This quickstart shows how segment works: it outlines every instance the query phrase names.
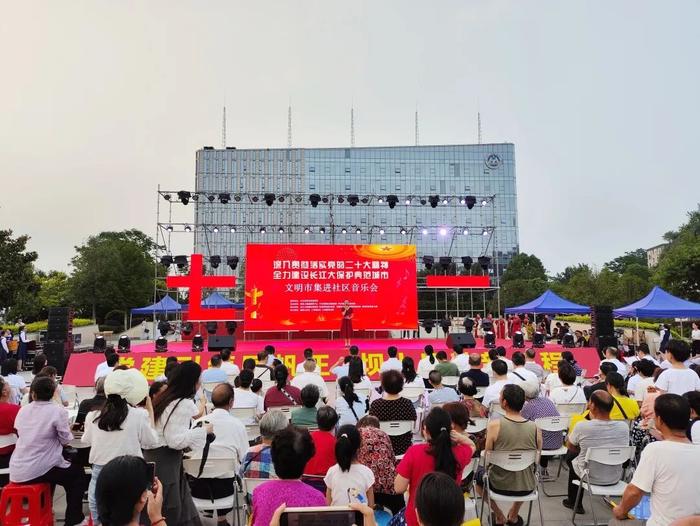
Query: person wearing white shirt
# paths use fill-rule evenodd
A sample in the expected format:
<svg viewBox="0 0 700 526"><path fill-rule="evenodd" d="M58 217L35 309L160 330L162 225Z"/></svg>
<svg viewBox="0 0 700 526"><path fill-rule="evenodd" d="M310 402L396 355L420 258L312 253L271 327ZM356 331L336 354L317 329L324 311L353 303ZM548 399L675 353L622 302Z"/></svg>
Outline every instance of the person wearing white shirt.
<svg viewBox="0 0 700 526"><path fill-rule="evenodd" d="M20 370L22 365L27 359L27 353L28 345L29 341L26 334L26 326L22 323L19 327L18 343L17 358L19 365Z"/></svg>
<svg viewBox="0 0 700 526"><path fill-rule="evenodd" d="M336 412L338 416L338 427L348 424L352 425L356 425L359 420L367 414L368 408L367 398L363 395L358 395L354 390L354 385L348 377L343 377L338 381L339 394L336 396L335 405Z"/></svg>
<svg viewBox="0 0 700 526"><path fill-rule="evenodd" d="M201 476L192 483L192 495L197 498L218 499L232 496L235 490L234 485L236 473L248 449L248 438L245 426L241 421L230 414L230 410L233 406L235 396L233 387L227 383L221 383L212 391L213 412L200 419L213 425L213 432L217 438L209 445L208 460L203 469ZM207 476L208 467L216 461L212 459L232 459L236 460L234 469L229 472L219 474L215 478ZM221 526L226 523L226 516L232 509L217 510L218 522ZM192 456L199 459L203 458L203 451L193 449Z"/></svg>
<svg viewBox="0 0 700 526"><path fill-rule="evenodd" d="M380 368L380 374L389 370L396 370L400 372L402 368L401 361L397 357L398 351L395 346L390 346L387 351L389 358L383 362Z"/></svg>
<svg viewBox="0 0 700 526"><path fill-rule="evenodd" d="M273 365L274 360L276 359L275 354L275 350L274 346L270 345L266 345L264 349L265 352L267 356L266 360L266 364L268 367L272 367Z"/></svg>
<svg viewBox="0 0 700 526"><path fill-rule="evenodd" d="M106 376L113 371L114 367L118 364L119 358L116 353L112 352L107 354L105 358L105 362L100 363L96 368L94 376L95 383L99 378Z"/></svg>
<svg viewBox="0 0 700 526"><path fill-rule="evenodd" d="M695 371L686 367L684 363L689 357L690 353L690 349L687 343L681 340L672 339L668 342L666 350L666 359L670 362L671 367L662 372L657 379L655 385L657 389L663 392L672 393L681 395L689 391L695 391L700 390L700 378Z"/></svg>
<svg viewBox="0 0 700 526"><path fill-rule="evenodd" d="M4 330L0 330L0 363L4 362L8 358L10 354L9 348L7 342L7 331L3 329Z"/></svg>
<svg viewBox="0 0 700 526"><path fill-rule="evenodd" d="M691 340L691 353L695 356L700 355L700 327L697 321L692 323Z"/></svg>
<svg viewBox="0 0 700 526"><path fill-rule="evenodd" d="M645 494L650 494L651 506L651 515L646 522L647 526L667 526L681 518L700 515L700 485L697 481L697 475L700 471L700 456L697 445L691 444L684 432L691 414L688 402L680 396L672 394L663 394L656 398L654 405L655 421L655 429L663 436L663 440L650 443L644 449L631 481L626 487L620 504L613 509L616 525L635 523L626 519L628 512L637 505Z"/></svg>
<svg viewBox="0 0 700 526"><path fill-rule="evenodd" d="M513 354L512 361L514 366L513 371L508 374L509 378L514 381L532 382L539 383L540 381L535 373L525 367L526 363L525 355L522 351L517 351Z"/></svg>
<svg viewBox="0 0 700 526"><path fill-rule="evenodd" d="M558 364L558 375L562 385L553 389L547 397L555 404L585 404L587 401L583 390L580 386L574 385L576 381L576 372L572 365L562 359Z"/></svg>
<svg viewBox="0 0 700 526"><path fill-rule="evenodd" d="M254 378L254 372L248 369L244 369L239 376L240 383L240 387L235 389L234 392L233 408L256 408L256 415L262 415L264 412L264 398L249 390ZM249 422L245 422L246 424L253 423L255 419L254 418Z"/></svg>
<svg viewBox="0 0 700 526"><path fill-rule="evenodd" d="M648 391L648 388L654 385L653 375L656 367L650 360L644 359L634 363L636 363L637 374L628 379L627 390L634 399L641 403L644 399Z"/></svg>
<svg viewBox="0 0 700 526"><path fill-rule="evenodd" d="M466 372L470 368L469 361L469 356L463 352L463 347L460 345L455 345L454 348L455 355L452 361L457 367L460 373Z"/></svg>
<svg viewBox="0 0 700 526"><path fill-rule="evenodd" d="M296 366L295 375L303 374L305 372L304 365L306 360L313 359L313 351L310 347L303 350L304 360ZM317 362L314 360L315 364L315 368L313 372L319 375L322 373L321 369Z"/></svg>
<svg viewBox="0 0 700 526"><path fill-rule="evenodd" d="M435 367L437 361L433 355L434 353L434 349L432 345L426 345L424 348L425 357L418 361L417 373L424 381L425 387L430 387L428 380L429 378L429 374Z"/></svg>
<svg viewBox="0 0 700 526"><path fill-rule="evenodd" d="M18 361L13 358L8 358L1 366L0 371L7 384L11 387L11 393L10 397L11 403L19 404L24 394L28 392L28 388L25 380L22 376L18 375Z"/></svg>
<svg viewBox="0 0 700 526"><path fill-rule="evenodd" d="M627 365L618 359L618 349L614 347L607 347L605 350L605 359L601 360L601 364L606 362L613 363L616 367L618 372L625 378L627 374Z"/></svg>
<svg viewBox="0 0 700 526"><path fill-rule="evenodd" d="M240 374L240 370L238 366L230 360L231 356L231 349L223 349L220 354L222 360L221 369L226 373L227 377L235 377Z"/></svg>
<svg viewBox="0 0 700 526"><path fill-rule="evenodd" d="M317 367L316 361L313 358L305 360L304 364L305 372L296 375L291 381L291 385L301 390L307 385L312 384L318 387L319 391L320 397L324 402L327 400L328 394L326 383L320 375L314 372Z"/></svg>
<svg viewBox="0 0 700 526"><path fill-rule="evenodd" d="M649 360L654 363L657 367L660 365L657 359L651 355L648 345L646 343L642 343L637 347L636 355L637 359L642 360L644 359Z"/></svg>
<svg viewBox="0 0 700 526"><path fill-rule="evenodd" d="M499 402L501 392L504 386L513 383L508 376L508 369L506 363L502 360L498 359L491 362L491 367L494 374L494 380L486 389L482 403L488 410L492 402Z"/></svg>

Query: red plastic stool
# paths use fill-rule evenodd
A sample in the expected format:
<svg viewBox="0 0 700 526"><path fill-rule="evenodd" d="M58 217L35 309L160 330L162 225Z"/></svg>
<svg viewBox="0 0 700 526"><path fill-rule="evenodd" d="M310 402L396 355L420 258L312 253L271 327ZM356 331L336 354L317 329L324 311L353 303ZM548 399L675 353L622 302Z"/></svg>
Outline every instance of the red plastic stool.
<svg viewBox="0 0 700 526"><path fill-rule="evenodd" d="M20 484L10 483L3 488L0 498L0 525L5 526L53 526L52 498L50 485L46 483L34 484Z"/></svg>

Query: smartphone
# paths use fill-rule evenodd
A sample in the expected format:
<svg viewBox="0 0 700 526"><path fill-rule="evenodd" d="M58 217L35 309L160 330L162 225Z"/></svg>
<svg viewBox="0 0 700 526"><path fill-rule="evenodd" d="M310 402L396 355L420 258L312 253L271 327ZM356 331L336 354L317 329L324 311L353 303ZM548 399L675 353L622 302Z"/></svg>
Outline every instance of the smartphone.
<svg viewBox="0 0 700 526"><path fill-rule="evenodd" d="M148 470L148 475L151 481L151 490L154 494L157 490L157 486L155 476L156 478L155 471L155 462L147 462Z"/></svg>
<svg viewBox="0 0 700 526"><path fill-rule="evenodd" d="M349 507L339 506L337 507L320 507L298 508L287 508L281 517L280 526L364 526L364 521L361 512L353 510Z"/></svg>

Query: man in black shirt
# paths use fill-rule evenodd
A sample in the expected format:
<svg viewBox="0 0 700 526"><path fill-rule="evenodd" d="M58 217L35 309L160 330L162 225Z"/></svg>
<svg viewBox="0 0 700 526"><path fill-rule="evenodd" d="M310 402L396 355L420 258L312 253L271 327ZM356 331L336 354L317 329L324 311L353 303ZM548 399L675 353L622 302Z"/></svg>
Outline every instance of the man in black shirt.
<svg viewBox="0 0 700 526"><path fill-rule="evenodd" d="M487 374L481 370L482 366L481 361L481 355L477 353L471 353L469 356L469 363L470 369L459 376L462 377L467 377L471 380L475 387L488 387L490 382L488 374Z"/></svg>
<svg viewBox="0 0 700 526"><path fill-rule="evenodd" d="M583 386L584 394L587 400L589 400L592 393L597 390L606 390L606 386L605 379L607 375L611 372L617 372L617 368L614 363L608 362L604 362L600 364L600 369L598 377L599 378L599 382L589 386Z"/></svg>

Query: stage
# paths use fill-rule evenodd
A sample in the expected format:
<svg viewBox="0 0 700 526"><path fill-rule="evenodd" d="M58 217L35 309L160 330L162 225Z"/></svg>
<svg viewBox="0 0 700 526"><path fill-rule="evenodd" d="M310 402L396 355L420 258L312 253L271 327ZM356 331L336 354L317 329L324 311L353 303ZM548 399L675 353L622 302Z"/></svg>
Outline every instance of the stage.
<svg viewBox="0 0 700 526"><path fill-rule="evenodd" d="M303 359L303 350L308 347L312 348L316 359L321 368L324 379L331 381L336 379L330 370L339 359L348 353L339 340L280 340L238 341L231 360L240 367L245 359L254 357L267 345L274 345L276 356L285 363L293 374L297 366ZM131 353L120 354L120 363L139 369L151 381L163 374L167 356L177 356L179 360L195 360L205 369L212 354L206 350L202 352L191 352L191 342L168 342L168 352L154 353L155 344L151 342L132 342ZM416 363L423 357L423 350L426 345L431 344L435 351L446 350L451 358L452 350L447 349L444 338L437 339L373 339L353 340L353 344L358 346L368 375L374 380L379 379L379 370L386 356L386 349L392 345L398 348L399 358L410 355ZM64 384L84 387L93 385L95 367L105 359L102 354L83 353L71 355L64 378ZM600 360L595 348L570 348L580 365L590 377L597 372ZM547 370L555 370L564 348L560 345L547 343L544 348L538 349L536 360ZM483 363L489 362L488 355L482 339L477 339L476 349L465 349L465 353L480 352ZM508 358L517 350L526 350L513 348L511 340L500 340L496 343L506 348Z"/></svg>

